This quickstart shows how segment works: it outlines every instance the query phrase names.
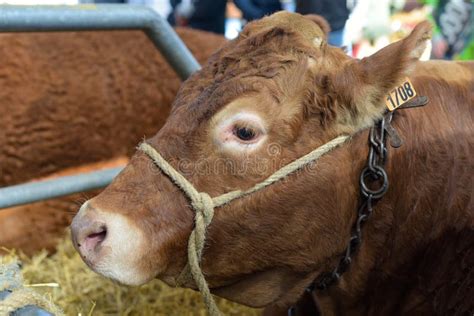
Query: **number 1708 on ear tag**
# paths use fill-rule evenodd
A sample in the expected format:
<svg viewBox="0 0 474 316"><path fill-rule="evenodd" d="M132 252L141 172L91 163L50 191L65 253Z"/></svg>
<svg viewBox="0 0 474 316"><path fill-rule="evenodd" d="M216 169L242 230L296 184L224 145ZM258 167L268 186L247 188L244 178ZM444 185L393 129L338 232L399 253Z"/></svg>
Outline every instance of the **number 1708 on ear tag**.
<svg viewBox="0 0 474 316"><path fill-rule="evenodd" d="M407 77L404 82L391 91L386 97L385 101L386 105L390 111L392 111L411 100L416 96L416 92L412 84Z"/></svg>

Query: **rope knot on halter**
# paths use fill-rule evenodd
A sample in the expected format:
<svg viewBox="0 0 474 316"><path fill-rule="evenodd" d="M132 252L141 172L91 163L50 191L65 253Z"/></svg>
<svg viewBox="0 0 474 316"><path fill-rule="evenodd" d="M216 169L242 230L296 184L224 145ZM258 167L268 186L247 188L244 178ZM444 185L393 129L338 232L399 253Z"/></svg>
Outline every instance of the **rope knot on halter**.
<svg viewBox="0 0 474 316"><path fill-rule="evenodd" d="M209 225L214 215L214 204L212 199L208 194L204 192L200 192L197 197L196 199L191 202L192 206L196 211L196 221L200 216L203 219L205 226Z"/></svg>

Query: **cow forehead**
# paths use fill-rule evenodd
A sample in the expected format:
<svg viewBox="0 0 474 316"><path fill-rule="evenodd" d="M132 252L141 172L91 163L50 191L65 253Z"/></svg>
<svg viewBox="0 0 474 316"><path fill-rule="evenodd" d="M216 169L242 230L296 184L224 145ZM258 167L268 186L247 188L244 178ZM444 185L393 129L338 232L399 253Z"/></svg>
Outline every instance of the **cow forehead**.
<svg viewBox="0 0 474 316"><path fill-rule="evenodd" d="M294 67L308 64L308 60L315 60L323 56L318 48L314 46L314 38L323 34L321 30L316 24L300 15L287 13L279 13L258 21L250 23L236 40L230 42L214 55L202 69L185 82L176 99L169 122L179 121L180 130L181 134L195 130L203 123L207 122L222 108L237 98L267 91L270 98L277 101L283 90L278 87L282 85L281 77L286 76L292 68L298 68L300 77L305 76L305 71L301 71L302 67Z"/></svg>
<svg viewBox="0 0 474 316"><path fill-rule="evenodd" d="M265 49L265 55L258 52L248 53L236 50L229 51L217 61L205 66L202 71L186 82L177 97L170 120L173 116L188 117L190 121L189 127L207 121L224 106L238 98L251 96L253 94L262 94L268 91L268 97L278 102L287 82L286 77L293 77L298 73L298 81L303 80L306 75L309 59L302 54L298 56L284 53L284 49L277 51L276 44L274 50Z"/></svg>

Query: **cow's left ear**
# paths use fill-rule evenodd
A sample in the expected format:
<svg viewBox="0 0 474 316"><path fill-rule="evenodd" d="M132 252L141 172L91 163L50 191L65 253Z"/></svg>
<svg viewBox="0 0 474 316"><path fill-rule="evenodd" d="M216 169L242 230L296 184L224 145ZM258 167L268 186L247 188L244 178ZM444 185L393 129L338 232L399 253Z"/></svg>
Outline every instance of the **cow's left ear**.
<svg viewBox="0 0 474 316"><path fill-rule="evenodd" d="M349 110L339 114L340 121L338 119L340 125L346 125L346 131L352 131L367 127L382 116L386 109L384 98L394 88L403 82L406 77L409 77L416 64L422 55L431 37L431 32L432 28L430 23L425 21L417 25L410 35L404 39L389 45L376 53L359 61L354 61L346 68L334 78L334 82L336 91L342 91L345 97L345 102L349 101L350 105L346 104L345 108Z"/></svg>

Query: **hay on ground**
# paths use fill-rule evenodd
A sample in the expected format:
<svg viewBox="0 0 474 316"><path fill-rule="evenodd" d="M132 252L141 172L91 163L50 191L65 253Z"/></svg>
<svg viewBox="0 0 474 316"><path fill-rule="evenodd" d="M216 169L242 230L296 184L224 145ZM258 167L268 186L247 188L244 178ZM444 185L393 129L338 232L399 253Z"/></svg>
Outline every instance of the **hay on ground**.
<svg viewBox="0 0 474 316"><path fill-rule="evenodd" d="M23 265L22 270L25 284L34 286L34 290L51 297L52 301L64 310L66 315L166 315L207 315L206 310L199 293L191 290L170 287L157 279L140 287L129 287L118 284L94 273L85 265L72 245L68 235L59 242L56 253L50 256L44 251L30 258L17 251L10 251L8 255L0 257L0 263L5 263L20 259ZM220 309L226 315L260 315L260 310L250 308L218 298L217 302Z"/></svg>

